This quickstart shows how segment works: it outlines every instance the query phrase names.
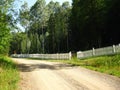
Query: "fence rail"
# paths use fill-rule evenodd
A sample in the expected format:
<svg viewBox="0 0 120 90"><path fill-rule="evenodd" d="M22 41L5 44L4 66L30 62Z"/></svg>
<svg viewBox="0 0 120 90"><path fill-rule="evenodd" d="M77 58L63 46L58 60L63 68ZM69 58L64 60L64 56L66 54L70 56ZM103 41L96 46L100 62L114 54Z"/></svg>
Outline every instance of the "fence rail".
<svg viewBox="0 0 120 90"><path fill-rule="evenodd" d="M96 49L93 48L92 50L82 51L77 52L77 58L80 59L91 57L96 56L106 55L110 55L120 53L120 43L119 45L115 45L107 47L100 48Z"/></svg>
<svg viewBox="0 0 120 90"><path fill-rule="evenodd" d="M46 59L58 59L56 60L60 59L59 60L65 59L69 59L70 60L72 56L70 51L69 53L55 54L12 54L11 57L16 58L33 58Z"/></svg>

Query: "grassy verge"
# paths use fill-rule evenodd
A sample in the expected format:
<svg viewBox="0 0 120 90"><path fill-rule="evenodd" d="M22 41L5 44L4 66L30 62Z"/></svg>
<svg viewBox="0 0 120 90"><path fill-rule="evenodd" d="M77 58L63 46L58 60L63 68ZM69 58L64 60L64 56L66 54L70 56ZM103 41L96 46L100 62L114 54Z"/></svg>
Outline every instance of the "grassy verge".
<svg viewBox="0 0 120 90"><path fill-rule="evenodd" d="M49 60L47 61L57 62L61 62L70 64L74 66L80 66L93 70L98 71L104 73L105 73L119 77L120 77L120 55L115 55L111 56L105 56L90 58L82 60L77 60L79 59L74 58L71 60Z"/></svg>
<svg viewBox="0 0 120 90"><path fill-rule="evenodd" d="M88 59L87 58L84 62L83 60L83 66L90 69L98 71L112 75L119 77L120 77L120 55L114 55L112 56L104 56Z"/></svg>
<svg viewBox="0 0 120 90"><path fill-rule="evenodd" d="M19 74L18 70L17 70L15 65L11 60L11 59L5 56L0 55L0 90L17 90L17 84L19 80Z"/></svg>

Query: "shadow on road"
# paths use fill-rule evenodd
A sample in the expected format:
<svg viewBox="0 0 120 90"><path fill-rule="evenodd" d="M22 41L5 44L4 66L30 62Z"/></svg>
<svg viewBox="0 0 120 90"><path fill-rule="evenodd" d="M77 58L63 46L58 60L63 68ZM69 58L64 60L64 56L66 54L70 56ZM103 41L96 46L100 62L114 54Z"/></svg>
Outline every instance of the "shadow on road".
<svg viewBox="0 0 120 90"><path fill-rule="evenodd" d="M73 66L66 64L56 64L52 65L46 64L19 64L17 65L19 70L22 72L29 72L33 71L37 69L44 69L57 70L64 68L71 68Z"/></svg>

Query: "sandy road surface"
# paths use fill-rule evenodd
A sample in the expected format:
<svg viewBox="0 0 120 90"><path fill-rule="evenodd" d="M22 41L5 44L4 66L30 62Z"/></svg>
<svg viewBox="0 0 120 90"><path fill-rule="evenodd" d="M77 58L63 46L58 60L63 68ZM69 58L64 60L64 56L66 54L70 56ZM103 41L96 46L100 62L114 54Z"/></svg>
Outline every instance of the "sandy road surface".
<svg viewBox="0 0 120 90"><path fill-rule="evenodd" d="M70 65L66 65L61 63L57 63L42 61L34 60L16 59L14 58L13 60L18 63L18 66L20 70L21 78L20 86L20 90L120 90L120 78L114 77L109 75L103 74L93 71L89 70L79 67L71 67Z"/></svg>

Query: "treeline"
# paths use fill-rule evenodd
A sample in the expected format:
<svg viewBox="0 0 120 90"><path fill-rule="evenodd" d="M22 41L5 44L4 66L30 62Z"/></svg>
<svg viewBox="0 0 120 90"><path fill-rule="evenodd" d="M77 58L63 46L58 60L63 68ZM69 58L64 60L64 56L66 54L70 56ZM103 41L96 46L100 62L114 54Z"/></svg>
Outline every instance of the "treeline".
<svg viewBox="0 0 120 90"><path fill-rule="evenodd" d="M72 6L70 6L68 2L64 2L61 6L58 2L55 2L51 1L50 3L46 4L45 0L37 0L37 1L29 10L27 3L24 3L21 7L19 17L19 22L24 28L25 32L22 32L12 33L13 38L11 42L11 48L10 53L57 53L73 51L84 50L90 49L94 47L95 48L102 47L110 45L117 44L120 42L120 13L120 1L118 0L73 0Z"/></svg>
<svg viewBox="0 0 120 90"><path fill-rule="evenodd" d="M70 18L70 27L72 32L71 33L71 46L72 50L86 50L90 49L94 47L95 48L107 46L120 43L120 8L120 0L85 0L73 0L73 7L71 13L72 11L72 14Z"/></svg>
<svg viewBox="0 0 120 90"><path fill-rule="evenodd" d="M60 2L55 2L51 1L50 3L46 4L45 0L37 0L37 1L29 10L27 3L24 3L21 7L19 17L19 22L24 28L25 32L20 32L14 33L14 32L12 33L13 39L13 41L11 41L11 49L10 53L52 53L67 52L69 49L68 35L69 25L69 19L70 15L71 7L68 2L64 2L61 6L59 3Z"/></svg>

